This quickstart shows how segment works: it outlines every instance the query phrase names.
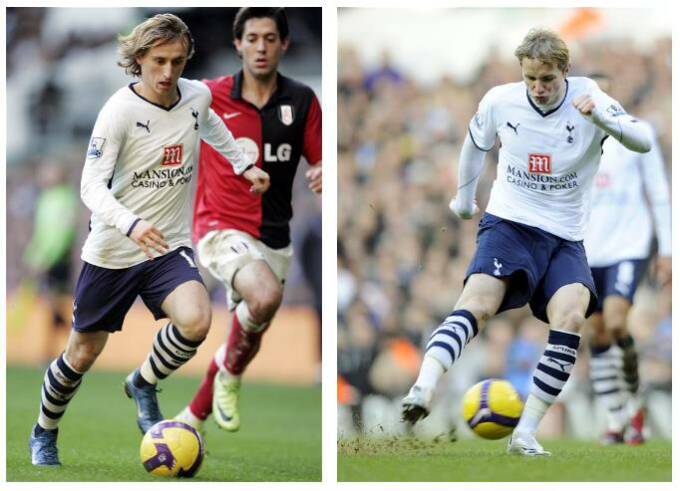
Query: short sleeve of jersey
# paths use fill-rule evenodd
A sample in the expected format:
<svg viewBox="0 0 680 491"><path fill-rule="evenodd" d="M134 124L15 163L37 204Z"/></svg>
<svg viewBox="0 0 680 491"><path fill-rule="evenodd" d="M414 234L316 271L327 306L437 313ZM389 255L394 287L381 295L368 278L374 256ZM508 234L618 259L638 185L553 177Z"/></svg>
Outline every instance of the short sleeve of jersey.
<svg viewBox="0 0 680 491"><path fill-rule="evenodd" d="M483 97L479 104L478 109L469 124L469 132L475 146L481 150L486 151L491 150L495 143L496 137L496 127L494 115L494 90L492 89Z"/></svg>
<svg viewBox="0 0 680 491"><path fill-rule="evenodd" d="M322 124L321 122L322 118L320 105L316 95L312 94L312 100L309 109L305 126L304 135L303 154L308 163L312 165L319 163L322 158L322 136L321 132Z"/></svg>

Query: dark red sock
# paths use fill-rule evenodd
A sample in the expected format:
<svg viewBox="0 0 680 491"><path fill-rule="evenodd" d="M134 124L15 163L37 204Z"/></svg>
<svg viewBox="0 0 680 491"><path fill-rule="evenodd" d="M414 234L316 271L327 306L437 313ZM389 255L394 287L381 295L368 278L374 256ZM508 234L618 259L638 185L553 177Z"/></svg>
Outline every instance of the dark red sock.
<svg viewBox="0 0 680 491"><path fill-rule="evenodd" d="M213 389L214 378L218 371L218 366L213 358L202 382L199 388L189 406L193 414L201 420L205 420L212 412Z"/></svg>
<svg viewBox="0 0 680 491"><path fill-rule="evenodd" d="M234 375L238 375L242 374L247 366L257 353L260 347L262 335L266 329L256 333L245 331L241 326L238 320L236 313L234 313L233 317L232 328L229 337L224 361L224 365L228 372Z"/></svg>

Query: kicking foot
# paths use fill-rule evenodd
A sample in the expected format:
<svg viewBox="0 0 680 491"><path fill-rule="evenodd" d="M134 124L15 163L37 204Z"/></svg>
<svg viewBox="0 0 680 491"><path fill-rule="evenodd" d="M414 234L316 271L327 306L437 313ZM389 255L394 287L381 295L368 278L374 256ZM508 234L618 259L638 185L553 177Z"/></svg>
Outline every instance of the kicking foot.
<svg viewBox="0 0 680 491"><path fill-rule="evenodd" d="M57 441L58 429L50 430L40 429L37 423L31 431L29 442L29 447L31 454L32 464L38 466L57 466L61 465L58 456Z"/></svg>
<svg viewBox="0 0 680 491"><path fill-rule="evenodd" d="M213 416L219 427L227 431L234 432L240 428L240 419L238 406L241 382L239 379L235 379L220 371L216 375L214 380L213 411Z"/></svg>
<svg viewBox="0 0 680 491"><path fill-rule="evenodd" d="M402 420L411 424L415 424L415 423L429 415L433 393L433 389L427 389L414 385L410 390L407 396L402 399Z"/></svg>
<svg viewBox="0 0 680 491"><path fill-rule="evenodd" d="M537 456L551 456L550 452L543 449L543 447L539 444L534 436L529 434L513 433L508 443L507 449L507 453L511 454L534 457Z"/></svg>
<svg viewBox="0 0 680 491"><path fill-rule="evenodd" d="M137 424L143 435L155 424L164 419L160 411L157 398L157 394L158 390L155 385L148 384L142 387L137 387L134 383L134 379L137 372L135 371L126 378L124 385L125 394L130 398L135 400L137 407Z"/></svg>

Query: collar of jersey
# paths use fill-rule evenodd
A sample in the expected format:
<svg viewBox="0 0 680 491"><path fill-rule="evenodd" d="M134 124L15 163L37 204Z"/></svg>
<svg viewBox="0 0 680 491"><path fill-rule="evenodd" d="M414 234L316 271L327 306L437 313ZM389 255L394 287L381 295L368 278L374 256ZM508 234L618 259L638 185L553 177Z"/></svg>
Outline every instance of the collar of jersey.
<svg viewBox="0 0 680 491"><path fill-rule="evenodd" d="M286 78L277 72L277 87L276 89L267 102L262 108L263 109L268 106L275 103L283 98L287 95L286 86ZM231 91L231 98L234 99L242 100L243 69L234 75L234 82Z"/></svg>
<svg viewBox="0 0 680 491"><path fill-rule="evenodd" d="M565 79L566 87L564 96L562 100L559 105L552 109L547 111L548 112L543 112L534 102L531 98L528 90L526 90L526 95L529 103L534 110L539 113L542 117L546 117L549 115L554 113L560 109L565 101L569 90L569 84L568 79Z"/></svg>
<svg viewBox="0 0 680 491"><path fill-rule="evenodd" d="M182 99L182 95L178 84L177 89L179 97L172 105L166 107L160 104L155 103L149 100L138 93L132 87L139 82L133 82L128 85L133 94L134 94L141 99L150 104L166 111L172 110Z"/></svg>

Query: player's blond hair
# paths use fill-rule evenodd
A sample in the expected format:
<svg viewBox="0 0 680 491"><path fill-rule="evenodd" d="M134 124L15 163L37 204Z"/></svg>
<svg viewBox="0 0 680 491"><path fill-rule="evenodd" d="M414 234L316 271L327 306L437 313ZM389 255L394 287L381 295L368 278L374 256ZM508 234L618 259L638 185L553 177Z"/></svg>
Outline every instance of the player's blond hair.
<svg viewBox="0 0 680 491"><path fill-rule="evenodd" d="M172 14L158 14L148 19L135 27L129 35L118 35L118 50L119 59L118 65L124 68L128 75L141 76L141 67L135 59L142 56L152 47L160 41L164 44L179 39L183 39L187 47L187 60L194 55L194 41L186 24L178 17Z"/></svg>
<svg viewBox="0 0 680 491"><path fill-rule="evenodd" d="M565 42L555 33L548 29L540 28L536 28L529 31L521 43L516 49L514 53L521 65L523 58L537 59L545 63L555 64L562 71L568 70L570 60L569 50Z"/></svg>

